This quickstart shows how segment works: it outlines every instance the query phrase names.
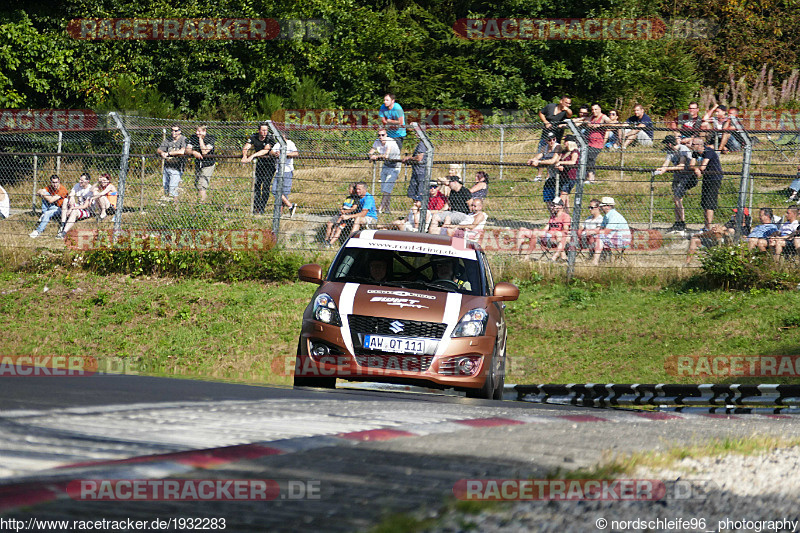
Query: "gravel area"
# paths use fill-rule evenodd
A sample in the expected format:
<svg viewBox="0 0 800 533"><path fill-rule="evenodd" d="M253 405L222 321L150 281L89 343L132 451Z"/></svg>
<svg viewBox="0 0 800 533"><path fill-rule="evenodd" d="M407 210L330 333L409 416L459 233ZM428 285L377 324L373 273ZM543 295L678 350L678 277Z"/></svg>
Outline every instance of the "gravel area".
<svg viewBox="0 0 800 533"><path fill-rule="evenodd" d="M759 455L729 455L721 457L686 458L665 469L639 469L627 479L664 481L666 497L653 501L523 501L500 505L475 515L452 511L439 518L429 532L463 532L470 531L493 532L565 532L584 533L594 531L678 531L734 532L800 531L800 475L800 447L771 449Z"/></svg>

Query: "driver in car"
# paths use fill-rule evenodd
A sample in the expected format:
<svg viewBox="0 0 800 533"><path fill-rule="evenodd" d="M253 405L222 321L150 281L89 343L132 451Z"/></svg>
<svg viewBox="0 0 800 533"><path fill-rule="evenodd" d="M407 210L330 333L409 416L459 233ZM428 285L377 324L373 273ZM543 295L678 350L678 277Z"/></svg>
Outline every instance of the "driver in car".
<svg viewBox="0 0 800 533"><path fill-rule="evenodd" d="M388 268L387 263L384 259L372 259L369 263L369 270L370 278L377 282L381 282L386 280Z"/></svg>

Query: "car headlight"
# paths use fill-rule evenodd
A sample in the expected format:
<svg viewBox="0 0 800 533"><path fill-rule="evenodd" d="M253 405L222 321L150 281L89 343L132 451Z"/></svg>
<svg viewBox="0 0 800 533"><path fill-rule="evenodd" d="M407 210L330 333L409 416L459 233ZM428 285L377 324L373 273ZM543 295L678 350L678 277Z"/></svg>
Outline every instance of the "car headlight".
<svg viewBox="0 0 800 533"><path fill-rule="evenodd" d="M325 293L321 293L314 299L313 315L315 319L321 322L337 326L341 326L341 319L336 305L332 297Z"/></svg>
<svg viewBox="0 0 800 533"><path fill-rule="evenodd" d="M464 315L454 329L450 337L473 337L483 335L485 331L488 318L488 312L481 308L477 308L471 310Z"/></svg>

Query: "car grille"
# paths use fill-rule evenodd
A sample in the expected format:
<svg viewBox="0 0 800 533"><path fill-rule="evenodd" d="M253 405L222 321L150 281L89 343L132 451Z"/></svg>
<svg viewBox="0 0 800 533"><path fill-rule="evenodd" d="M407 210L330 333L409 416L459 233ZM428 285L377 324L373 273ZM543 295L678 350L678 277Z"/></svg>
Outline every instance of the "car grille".
<svg viewBox="0 0 800 533"><path fill-rule="evenodd" d="M355 315L348 315L348 318L350 330L355 340L357 334L371 334L388 335L396 337L414 337L421 338L441 339L446 329L446 324L431 322L392 319L391 318ZM390 324L397 321L402 322L404 326L403 331L396 333L390 329Z"/></svg>
<svg viewBox="0 0 800 533"><path fill-rule="evenodd" d="M365 367L415 372L424 372L429 368L434 356L426 355L421 356L415 355L391 354L372 352L362 349L361 352L369 352L366 354L356 355L356 361L360 366Z"/></svg>

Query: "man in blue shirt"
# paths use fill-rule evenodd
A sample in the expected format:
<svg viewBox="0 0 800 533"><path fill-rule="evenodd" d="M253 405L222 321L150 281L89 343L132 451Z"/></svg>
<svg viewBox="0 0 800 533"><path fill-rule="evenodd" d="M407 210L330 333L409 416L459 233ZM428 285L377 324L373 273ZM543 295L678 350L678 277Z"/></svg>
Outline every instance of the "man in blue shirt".
<svg viewBox="0 0 800 533"><path fill-rule="evenodd" d="M622 134L625 139L622 146L623 150L626 148L635 141L642 146L652 146L654 133L652 120L649 116L645 114L642 104L637 104L634 108L634 115L628 118L626 122L630 125L630 128L622 130Z"/></svg>
<svg viewBox="0 0 800 533"><path fill-rule="evenodd" d="M396 103L394 94L389 93L384 96L384 101L379 110L379 114L383 127L386 128L389 138L394 139L397 143L398 149L402 152L402 147L406 134L404 112L400 104Z"/></svg>
<svg viewBox="0 0 800 533"><path fill-rule="evenodd" d="M359 210L351 214L343 214L341 217L342 221L352 219L354 222L352 232L357 232L362 225L373 224L377 224L377 211L374 197L367 191L367 186L365 182L361 181L356 184L356 193L359 198Z"/></svg>
<svg viewBox="0 0 800 533"><path fill-rule="evenodd" d="M615 208L615 200L611 197L602 197L600 204L601 209L604 213L603 220L599 228L592 230L587 230L586 234L591 235L594 252L592 263L593 266L598 266L600 258L604 249L623 249L627 248L631 245L632 239L630 228L626 220Z"/></svg>

